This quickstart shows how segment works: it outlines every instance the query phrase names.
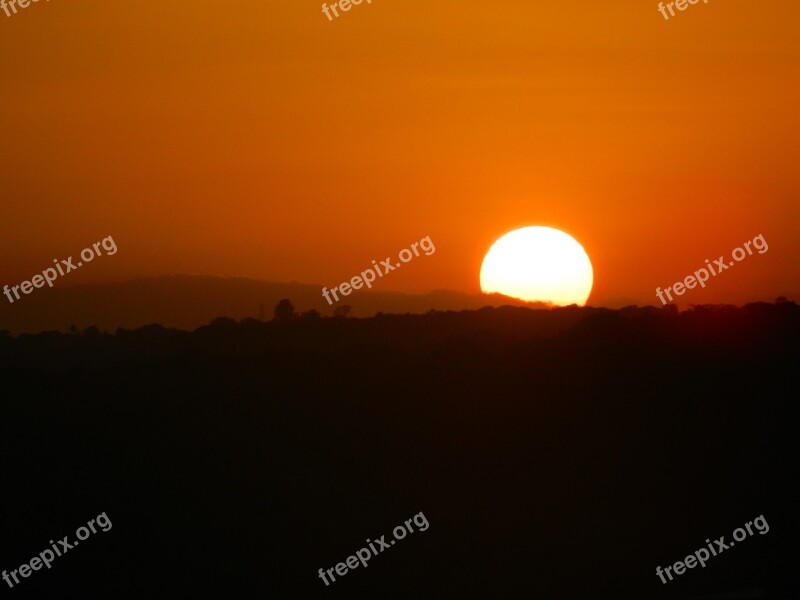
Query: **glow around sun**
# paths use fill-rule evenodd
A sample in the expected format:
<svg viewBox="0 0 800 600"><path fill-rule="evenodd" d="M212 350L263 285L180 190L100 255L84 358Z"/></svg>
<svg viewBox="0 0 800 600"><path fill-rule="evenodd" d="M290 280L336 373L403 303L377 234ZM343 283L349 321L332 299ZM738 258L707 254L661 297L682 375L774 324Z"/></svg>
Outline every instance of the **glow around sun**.
<svg viewBox="0 0 800 600"><path fill-rule="evenodd" d="M564 306L572 304L585 305L593 286L593 270L589 257L581 245L569 235L559 230L548 227L533 226L518 229L504 235L493 244L483 260L480 275L481 290L485 293L498 293L523 300L547 302L557 306Z"/></svg>

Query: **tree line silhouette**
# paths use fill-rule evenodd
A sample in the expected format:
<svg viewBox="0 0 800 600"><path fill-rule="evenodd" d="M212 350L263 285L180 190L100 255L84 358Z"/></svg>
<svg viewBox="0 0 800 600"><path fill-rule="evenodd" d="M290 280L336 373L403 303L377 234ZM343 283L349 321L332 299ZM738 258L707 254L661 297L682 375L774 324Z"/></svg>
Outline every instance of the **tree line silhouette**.
<svg viewBox="0 0 800 600"><path fill-rule="evenodd" d="M4 542L0 551L0 568L15 569L49 539L66 533L87 514L114 514L114 531L14 589L21 598L69 593L80 598L211 597L408 597L689 598L748 592L755 598L796 598L798 372L800 307L788 301L743 306L696 306L684 312L654 307L529 309L517 307L379 315L368 319L298 314L289 300L276 304L273 321L218 319L191 332L151 325L131 330L0 335L0 375L3 385L0 439L4 459ZM422 510L431 524L425 535L392 548L384 558L327 589L315 574L377 533ZM772 530L664 586L654 568L680 560L707 537L718 537L763 513Z"/></svg>

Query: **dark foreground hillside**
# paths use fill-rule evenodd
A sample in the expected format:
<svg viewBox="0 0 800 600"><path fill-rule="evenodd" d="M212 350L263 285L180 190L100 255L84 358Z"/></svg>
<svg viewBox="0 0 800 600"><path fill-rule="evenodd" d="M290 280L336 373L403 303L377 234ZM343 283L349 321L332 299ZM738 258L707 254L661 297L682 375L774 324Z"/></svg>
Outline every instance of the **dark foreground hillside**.
<svg viewBox="0 0 800 600"><path fill-rule="evenodd" d="M2 489L0 569L11 572L103 512L112 524L11 587L0 581L4 597L29 598L639 598L799 598L798 427L800 306L786 304L699 308L683 313L652 309L536 311L518 308L352 319L301 318L270 322L221 320L190 333L152 326L113 335L56 333L0 338ZM655 574L698 550L761 516L769 526L665 584ZM335 566L384 535L388 548L345 575L336 575ZM421 512L429 526L394 541L393 529ZM335 582L326 587L317 570L334 569Z"/></svg>

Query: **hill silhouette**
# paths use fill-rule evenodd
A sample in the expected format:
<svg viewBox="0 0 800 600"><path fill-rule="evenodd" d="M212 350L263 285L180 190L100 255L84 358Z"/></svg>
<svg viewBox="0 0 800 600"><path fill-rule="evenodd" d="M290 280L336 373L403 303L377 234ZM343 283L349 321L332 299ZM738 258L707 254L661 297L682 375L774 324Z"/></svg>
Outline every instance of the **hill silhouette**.
<svg viewBox="0 0 800 600"><path fill-rule="evenodd" d="M7 330L13 333L36 333L44 331L66 331L73 325L80 330L93 325L103 331L115 331L118 327L133 328L155 323L168 327L192 330L218 317L226 317L238 320L246 318L269 318L273 307L281 298L291 298L300 311L316 310L325 315L331 315L338 306L349 305L351 316L367 317L381 311L397 313L423 313L429 310L451 310L476 309L489 305L537 306L498 294L484 295L442 290L420 295L375 290L357 291L331 306L322 298L321 285L295 283L277 283L244 278L175 275L144 278L121 282L43 289L12 304L0 301L0 331Z"/></svg>
<svg viewBox="0 0 800 600"><path fill-rule="evenodd" d="M190 332L155 325L106 333L0 335L0 375L3 385L0 437L3 452L4 511L11 516L0 553L0 569L13 569L103 510L115 525L8 592L21 597L139 598L146 597L211 598L671 598L730 597L785 599L798 597L797 422L800 306L786 302L741 306L699 306L687 311L632 307L616 310L571 307L546 311L515 307L348 318L217 319ZM430 524L326 588L316 573L335 565L420 511ZM666 567L763 514L771 529L766 535L755 535L665 585L655 575L656 566Z"/></svg>

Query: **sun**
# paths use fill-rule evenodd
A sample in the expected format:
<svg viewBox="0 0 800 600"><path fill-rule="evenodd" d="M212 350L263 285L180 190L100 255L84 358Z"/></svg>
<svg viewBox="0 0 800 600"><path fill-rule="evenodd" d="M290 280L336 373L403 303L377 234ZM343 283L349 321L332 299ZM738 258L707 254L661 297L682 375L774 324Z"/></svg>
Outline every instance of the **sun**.
<svg viewBox="0 0 800 600"><path fill-rule="evenodd" d="M581 245L572 236L551 227L532 226L518 229L504 235L493 244L483 260L480 275L481 290L485 293L498 293L523 300L547 302L557 306L564 306L572 304L586 305L593 283L593 270L589 257Z"/></svg>

